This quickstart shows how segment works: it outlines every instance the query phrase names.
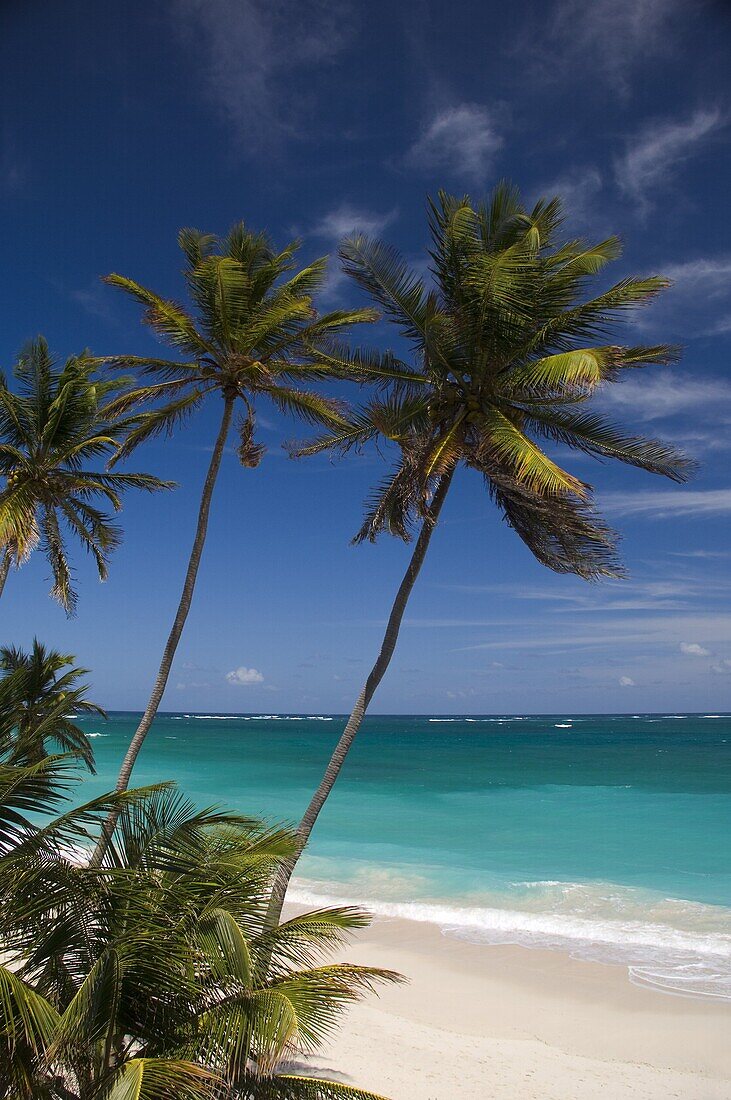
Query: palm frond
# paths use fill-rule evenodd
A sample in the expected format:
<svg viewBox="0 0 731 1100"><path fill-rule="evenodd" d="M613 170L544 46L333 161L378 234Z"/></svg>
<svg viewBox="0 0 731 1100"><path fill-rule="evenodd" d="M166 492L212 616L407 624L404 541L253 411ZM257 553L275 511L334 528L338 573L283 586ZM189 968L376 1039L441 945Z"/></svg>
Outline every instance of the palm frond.
<svg viewBox="0 0 731 1100"><path fill-rule="evenodd" d="M288 1073L281 1073L269 1079L252 1081L251 1088L256 1100L389 1100L379 1094L343 1083Z"/></svg>
<svg viewBox="0 0 731 1100"><path fill-rule="evenodd" d="M527 424L539 435L599 457L610 458L669 478L677 482L687 481L696 471L696 462L671 445L658 440L643 438L626 434L597 414L571 411L547 410L531 407L528 412Z"/></svg>
<svg viewBox="0 0 731 1100"><path fill-rule="evenodd" d="M548 500L538 495L527 493L519 486L506 485L503 479L488 473L487 478L489 492L503 512L505 519L539 562L559 574L571 573L587 580L623 577L623 569L617 558L617 536L587 504L570 497L558 497Z"/></svg>
<svg viewBox="0 0 731 1100"><path fill-rule="evenodd" d="M206 393L200 389L195 389L185 395L160 407L140 414L136 419L136 425L128 434L125 440L109 462L110 469L115 466L143 443L160 435L171 435L179 425L185 421L200 405Z"/></svg>
<svg viewBox="0 0 731 1100"><path fill-rule="evenodd" d="M467 416L466 410L457 414L453 424L436 441L427 456L424 465L424 480L441 475L458 462L463 452L463 443L462 439L463 423Z"/></svg>
<svg viewBox="0 0 731 1100"><path fill-rule="evenodd" d="M506 415L494 406L483 411L480 422L481 448L485 454L490 454L512 474L516 481L530 491L554 498L568 493L583 499L587 494L586 486L560 467L551 459Z"/></svg>
<svg viewBox="0 0 731 1100"><path fill-rule="evenodd" d="M75 614L78 597L72 585L71 572L66 553L66 549L56 514L53 509L46 507L42 512L40 527L46 556L51 566L53 581L51 596L58 601L70 617Z"/></svg>
<svg viewBox="0 0 731 1100"><path fill-rule="evenodd" d="M54 1007L7 967L0 963L0 1052L0 1064L8 1068L9 1063L22 1052L29 1052L37 1059L42 1058L53 1037L58 1024L59 1017Z"/></svg>
<svg viewBox="0 0 731 1100"><path fill-rule="evenodd" d="M196 229L190 228L184 228L179 231L178 238L178 243L192 269L196 267L211 254L217 243L217 238L212 234L206 234Z"/></svg>
<svg viewBox="0 0 731 1100"><path fill-rule="evenodd" d="M258 967L263 967L262 976L266 977L273 969L275 973L293 965L298 968L308 967L328 954L335 948L341 946L350 932L368 926L371 918L361 909L347 906L304 912L258 935L252 945Z"/></svg>
<svg viewBox="0 0 731 1100"><path fill-rule="evenodd" d="M576 399L589 395L608 377L609 373L620 361L620 349L611 347L595 347L574 350L516 364L508 373L505 383L505 395L524 395L528 400L533 393L542 397L549 397L554 394L572 396Z"/></svg>
<svg viewBox="0 0 731 1100"><path fill-rule="evenodd" d="M396 383L401 389L416 390L428 385L429 379L423 374L411 368L402 360L389 351L382 353L374 349L356 348L352 349L347 345L333 341L328 343L325 348L318 350L318 359L323 362L328 369L329 374L362 384L374 384L383 387Z"/></svg>
<svg viewBox="0 0 731 1100"><path fill-rule="evenodd" d="M198 934L198 942L202 950L205 964L213 978L219 980L232 978L248 988L252 983L252 960L247 938L232 913L221 907L215 907L203 917Z"/></svg>
<svg viewBox="0 0 731 1100"><path fill-rule="evenodd" d="M622 254L622 246L621 241L617 236L612 236L594 245L583 247L580 242L573 242L556 251L554 255L549 258L548 262L551 267L558 267L564 277L568 272L572 277L597 274L609 263L619 258Z"/></svg>
<svg viewBox="0 0 731 1100"><path fill-rule="evenodd" d="M262 391L281 411L295 415L306 422L340 428L347 424L346 411L342 403L334 399L308 391L281 386L270 386Z"/></svg>
<svg viewBox="0 0 731 1100"><path fill-rule="evenodd" d="M146 307L145 319L151 328L173 346L192 356L205 356L212 352L211 346L198 331L190 315L174 302L164 299L135 281L115 273L104 277L104 281L121 289Z"/></svg>
<svg viewBox="0 0 731 1100"><path fill-rule="evenodd" d="M68 798L73 781L75 760L67 754L62 756L48 757L28 766L0 764L0 853L4 854L19 847L24 840L36 828L31 819L43 813L51 813Z"/></svg>
<svg viewBox="0 0 731 1100"><path fill-rule="evenodd" d="M419 464L412 452L408 451L402 455L402 459L386 477L374 487L366 499L364 521L352 541L356 545L365 541L375 542L380 533L387 532L407 542L411 539L414 525L420 515L420 505L423 500L423 486L417 474Z"/></svg>
<svg viewBox="0 0 731 1100"><path fill-rule="evenodd" d="M26 561L41 541L41 531L37 516L38 501L31 485L22 481L0 492L0 545L11 549L15 562L21 564Z"/></svg>
<svg viewBox="0 0 731 1100"><path fill-rule="evenodd" d="M213 1100L217 1096L220 1082L215 1074L191 1062L166 1058L132 1058L111 1074L111 1082L99 1093L100 1100L172 1100Z"/></svg>
<svg viewBox="0 0 731 1100"><path fill-rule="evenodd" d="M285 445L291 457L300 457L309 456L329 450L341 455L345 454L352 449L360 447L377 436L378 430L373 422L367 409L355 409L349 411L346 415L344 424L336 428L332 427L324 434L314 440L306 441L290 441Z"/></svg>
<svg viewBox="0 0 731 1100"><path fill-rule="evenodd" d="M388 317L396 323L404 336L417 342L426 338L429 317L428 308L428 294L422 280L410 270L396 250L384 244L370 240L361 233L345 240L341 245L339 252L345 271L381 306Z"/></svg>

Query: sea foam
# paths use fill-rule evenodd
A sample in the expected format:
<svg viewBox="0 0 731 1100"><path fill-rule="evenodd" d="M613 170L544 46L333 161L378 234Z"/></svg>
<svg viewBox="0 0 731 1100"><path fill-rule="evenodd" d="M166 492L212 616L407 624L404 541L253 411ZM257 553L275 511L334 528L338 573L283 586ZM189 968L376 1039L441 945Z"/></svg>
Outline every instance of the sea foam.
<svg viewBox="0 0 731 1100"><path fill-rule="evenodd" d="M640 902L631 903L632 891L611 884L593 885L550 880L513 884L544 895L547 904L555 905L556 895L573 899L574 912L499 907L454 905L441 901L396 901L346 896L337 887L332 893L313 882L297 881L290 892L291 900L308 905L360 905L379 918L407 920L437 925L444 935L487 946L511 945L564 951L576 959L626 966L631 981L669 994L731 1001L731 935L720 931L716 907L665 899L669 914L678 913L699 928L680 928L662 919L644 919L620 915L622 908L638 914L642 911ZM710 913L716 930L699 926L707 923ZM594 916L581 915L593 910Z"/></svg>

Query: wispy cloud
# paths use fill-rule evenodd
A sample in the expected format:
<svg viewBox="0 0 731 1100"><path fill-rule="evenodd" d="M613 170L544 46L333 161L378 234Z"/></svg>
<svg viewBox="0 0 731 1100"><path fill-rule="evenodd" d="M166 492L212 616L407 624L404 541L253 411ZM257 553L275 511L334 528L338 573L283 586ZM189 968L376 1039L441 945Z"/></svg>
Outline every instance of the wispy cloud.
<svg viewBox="0 0 731 1100"><path fill-rule="evenodd" d="M693 336L725 336L731 329L731 254L726 253L715 256L699 257L680 263L659 264L657 269L674 283L669 293L662 295L645 310L636 314L636 323L640 329L649 329L655 332L674 333L685 338Z"/></svg>
<svg viewBox="0 0 731 1100"><path fill-rule="evenodd" d="M452 652L458 653L483 651L487 653L530 652L535 651L550 655L576 652L577 659L584 654L604 652L604 662L619 665L618 674L631 658L635 668L638 661L654 662L663 661L667 668L678 665L679 644L689 638L703 637L705 644L701 647L712 652L728 653L731 640L731 616L724 611L687 611L629 615L619 625L613 617L599 615L589 624L584 619L563 623L560 630L537 630L535 619L514 620L503 628L490 630L486 640L455 648ZM687 666L705 673L709 667L700 661Z"/></svg>
<svg viewBox="0 0 731 1100"><path fill-rule="evenodd" d="M464 177L476 183L483 183L486 176L491 170L497 154L504 144L503 136L499 131L498 112L489 110L486 106L473 103L464 103L438 110L423 128L422 133L406 154L405 161L407 165L421 169L442 169L457 177Z"/></svg>
<svg viewBox="0 0 731 1100"><path fill-rule="evenodd" d="M709 328L705 334L705 335L724 336L731 333L731 314L722 317Z"/></svg>
<svg viewBox="0 0 731 1100"><path fill-rule="evenodd" d="M636 686L635 680L625 675L619 678L618 682L621 687L631 687Z"/></svg>
<svg viewBox="0 0 731 1100"><path fill-rule="evenodd" d="M669 490L626 492L611 492L603 494L601 504L607 511L617 515L642 517L656 520L679 517L724 515L731 514L731 489L685 490Z"/></svg>
<svg viewBox="0 0 731 1100"><path fill-rule="evenodd" d="M233 126L239 139L248 146L270 145L283 136L295 137L308 131L302 124L303 104L313 105L312 86L302 95L301 76L316 74L341 53L353 36L356 24L353 5L346 0L311 0L306 4L285 0L269 3L265 0L173 0L172 10L176 26L194 46L205 67L205 82L207 94Z"/></svg>
<svg viewBox="0 0 731 1100"><path fill-rule="evenodd" d="M664 610L671 611L687 609L700 604L715 605L719 598L728 598L731 594L731 579L709 577L706 570L698 579L684 572L684 576L677 578L610 582L594 587L578 581L561 581L561 591L546 586L538 587L506 583L491 585L436 585L435 587L473 597L498 595L504 598L548 604L548 614L566 616L579 614L583 617L598 613L622 613L645 610L658 611ZM567 585L573 586L567 591Z"/></svg>
<svg viewBox="0 0 731 1100"><path fill-rule="evenodd" d="M576 649L602 649L627 643L627 633L610 634L596 631L583 635L565 629L559 634L541 635L520 639L503 638L499 640L458 647L452 652L463 652L481 650L551 650L559 652L571 652ZM647 632L634 635L633 639L637 644L648 643L654 640L654 634Z"/></svg>
<svg viewBox="0 0 731 1100"><path fill-rule="evenodd" d="M352 233L361 232L367 235L378 236L398 218L398 211L394 209L384 212L377 212L343 202L324 214L307 232L307 236L319 238L325 241L330 248L335 248L342 239ZM321 301L329 306L342 304L346 288L351 284L337 255L332 255L329 261L326 282L321 291Z"/></svg>
<svg viewBox="0 0 731 1100"><path fill-rule="evenodd" d="M600 207L599 196L603 189L603 181L600 173L594 166L577 169L554 179L539 189L540 196L559 196L562 202L567 224L571 228L590 229L598 233L604 221L604 213Z"/></svg>
<svg viewBox="0 0 731 1100"><path fill-rule="evenodd" d="M69 291L69 297L89 314L94 317L110 322L114 317L106 287L101 283L96 281L84 288Z"/></svg>
<svg viewBox="0 0 731 1100"><path fill-rule="evenodd" d="M559 0L550 11L548 27L543 30L543 55L546 39L551 45L551 66L544 65L546 75L559 80L563 74L574 79L578 67L589 72L593 80L608 82L622 95L629 94L631 70L639 61L646 62L649 57L665 54L672 50L685 10L684 0L591 0Z"/></svg>
<svg viewBox="0 0 731 1100"><path fill-rule="evenodd" d="M15 192L21 189L26 179L26 173L24 165L18 160L3 155L0 159L0 190L10 192Z"/></svg>
<svg viewBox="0 0 731 1100"><path fill-rule="evenodd" d="M687 558L708 559L717 559L728 558L731 554L729 551L713 551L702 549L696 549L685 551L668 551L670 556Z"/></svg>
<svg viewBox="0 0 731 1100"><path fill-rule="evenodd" d="M227 682L234 685L247 686L254 684L261 684L264 680L263 674L255 668L248 668L244 666L239 667L227 673L225 677Z"/></svg>
<svg viewBox="0 0 731 1100"><path fill-rule="evenodd" d="M349 234L357 232L377 236L396 220L399 212L395 209L382 213L369 210L343 202L323 215L310 231L310 235L324 238L336 242Z"/></svg>
<svg viewBox="0 0 731 1100"><path fill-rule="evenodd" d="M719 287L719 283L731 277L731 254L717 257L702 257L679 264L664 265L663 270L665 275L686 290L694 286L705 293L709 288L712 292L714 286Z"/></svg>
<svg viewBox="0 0 731 1100"><path fill-rule="evenodd" d="M679 645L680 652L686 656L699 657L706 657L711 656L711 651L702 646L698 643L681 642Z"/></svg>
<svg viewBox="0 0 731 1100"><path fill-rule="evenodd" d="M704 108L697 111L688 119L646 123L641 132L629 140L626 151L615 163L615 177L620 189L637 202L639 212L644 214L652 205L650 192L667 187L675 171L706 144L707 139L725 125L725 119L718 108Z"/></svg>
<svg viewBox="0 0 731 1100"><path fill-rule="evenodd" d="M669 418L677 414L687 414L689 409L710 408L717 414L722 408L731 409L731 383L719 378L701 377L677 370L653 374L644 371L625 376L620 384L607 387L601 397L602 404L618 410L624 415L647 422Z"/></svg>

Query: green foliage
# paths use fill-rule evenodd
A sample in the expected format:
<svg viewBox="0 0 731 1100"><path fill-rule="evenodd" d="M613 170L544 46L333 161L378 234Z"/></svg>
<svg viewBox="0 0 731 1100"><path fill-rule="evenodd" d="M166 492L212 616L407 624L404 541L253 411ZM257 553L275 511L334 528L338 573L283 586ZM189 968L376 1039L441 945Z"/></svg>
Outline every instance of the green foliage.
<svg viewBox="0 0 731 1100"><path fill-rule="evenodd" d="M93 772L93 751L89 740L73 719L81 714L93 714L105 718L104 710L85 699L86 685L78 683L88 670L72 667L72 657L50 650L34 639L31 652L27 654L15 647L0 647L0 751L5 752L10 764L34 764L48 756L47 745L50 741L58 751L77 754Z"/></svg>
<svg viewBox="0 0 731 1100"><path fill-rule="evenodd" d="M319 259L297 272L293 261L299 246L295 241L278 254L265 235L251 231L239 222L224 240L192 229L182 229L177 239L185 257L185 277L192 304L191 312L121 275L110 274L106 281L126 292L144 307L144 319L160 339L189 361L129 356L112 357L110 361L118 366L138 369L153 381L134 390L131 400L152 406L139 414L114 463L152 436L173 432L211 393L243 402L239 454L243 466L256 466L265 451L255 438L257 400L271 401L278 409L309 422L334 427L344 422L341 404L298 386L300 382L310 382L338 374L336 365L320 352L322 347L355 324L376 319L373 309L337 310L319 316L313 304L313 294L323 285L326 274L327 259Z"/></svg>
<svg viewBox="0 0 731 1100"><path fill-rule="evenodd" d="M336 1025L344 1008L383 981L399 980L394 973L342 963L323 965L323 959L368 919L350 907L305 913L265 932L264 920L273 874L297 849L294 835L218 809L197 810L171 785L107 796L40 824L69 799L76 777L71 756L51 757L21 765L7 748L0 756L0 941L4 945L0 977L0 1097L12 1100L169 1100L250 1100L310 1098L314 1100L377 1100L373 1094L334 1082L317 1080L282 1071L294 1056L314 1050ZM93 869L80 860L80 845L88 848L112 805L120 814L102 865Z"/></svg>
<svg viewBox="0 0 731 1100"><path fill-rule="evenodd" d="M120 542L121 532L108 513L91 502L100 500L115 513L121 511L121 496L129 487L151 492L171 486L148 474L112 474L88 468L88 464L117 452L127 425L121 414L128 379L107 380L98 374L98 363L87 354L69 359L61 369L54 364L45 340L40 336L23 350L14 369L18 392L11 390L4 379L0 377L0 473L6 480L0 495L0 549L20 566L40 544L51 566L54 581L51 593L71 615L77 602L67 551L65 531L73 536L94 559L100 579L106 580L109 556Z"/></svg>
<svg viewBox="0 0 731 1100"><path fill-rule="evenodd" d="M653 298L669 284L663 278L626 278L593 297L585 297L590 281L622 251L616 237L593 245L560 237L562 219L559 199L541 200L528 212L515 189L501 183L487 204L479 205L441 193L429 206L432 281L421 278L388 246L358 234L342 244L341 257L346 270L413 346L413 366L399 360L391 353L354 352L333 343L328 351L334 370L365 383L379 382L380 393L317 439L291 447L299 456L329 449L342 452L380 438L399 452L393 472L375 489L356 540L375 539L383 530L408 539L415 524L426 518L437 480L460 464L478 471L503 515L539 561L557 571L593 578L621 573L615 550L616 536L593 510L591 486L569 473L543 446L545 440L604 459L614 459L682 482L694 465L670 445L629 435L583 406L606 385L620 381L626 370L674 361L679 353L673 346L625 346L605 342L623 315Z"/></svg>

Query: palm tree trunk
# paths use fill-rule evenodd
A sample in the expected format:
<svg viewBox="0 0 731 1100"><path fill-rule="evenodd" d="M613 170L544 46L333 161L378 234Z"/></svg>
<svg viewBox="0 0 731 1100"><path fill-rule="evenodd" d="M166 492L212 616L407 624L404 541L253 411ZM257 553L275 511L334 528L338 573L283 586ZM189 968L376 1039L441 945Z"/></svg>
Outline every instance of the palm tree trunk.
<svg viewBox="0 0 731 1100"><path fill-rule="evenodd" d="M12 561L12 552L10 547L7 546L0 562L0 596L2 595Z"/></svg>
<svg viewBox="0 0 731 1100"><path fill-rule="evenodd" d="M178 609L163 654L158 673L149 701L124 758L116 785L116 790L119 794L127 789L135 761L157 712L167 684L176 651L190 608L207 532L211 501L231 423L235 398L227 395L224 399L224 412L202 492L196 531ZM89 865L98 866L107 848L120 811L117 807L111 810L102 828L102 832Z"/></svg>
<svg viewBox="0 0 731 1100"><path fill-rule="evenodd" d="M279 870L272 890L266 918L266 927L273 927L279 922L286 892L297 862L308 840L319 814L337 779L374 694L387 670L395 649L407 603L426 556L429 544L454 473L454 467L442 475L434 496L429 514L424 521L412 555L393 604L378 657L366 681L340 738L333 752L320 784L310 802L296 830L297 852Z"/></svg>

